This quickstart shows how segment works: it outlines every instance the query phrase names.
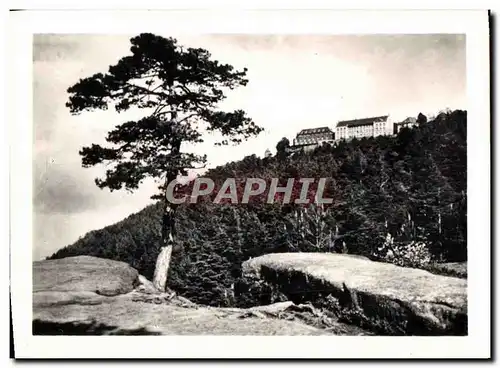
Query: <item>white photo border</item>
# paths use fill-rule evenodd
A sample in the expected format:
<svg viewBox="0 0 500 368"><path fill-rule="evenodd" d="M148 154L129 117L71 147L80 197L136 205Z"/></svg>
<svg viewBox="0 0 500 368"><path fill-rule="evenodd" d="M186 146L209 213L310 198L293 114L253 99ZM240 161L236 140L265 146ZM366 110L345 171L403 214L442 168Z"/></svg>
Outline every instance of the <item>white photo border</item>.
<svg viewBox="0 0 500 368"><path fill-rule="evenodd" d="M16 358L309 358L485 358L490 356L490 123L489 60L489 32L487 11L473 10L365 11L293 10L241 11L220 9L216 11L187 10L169 11L26 11L11 13L8 18L7 103L10 149L11 294ZM468 308L469 320L468 337L371 337L337 336L328 337L186 336L32 336L32 179L32 73L32 35L38 33L57 33L132 34L144 32L165 32L171 30L177 34L233 33L342 34L426 34L431 33L466 34L467 91L468 133L468 271Z"/></svg>

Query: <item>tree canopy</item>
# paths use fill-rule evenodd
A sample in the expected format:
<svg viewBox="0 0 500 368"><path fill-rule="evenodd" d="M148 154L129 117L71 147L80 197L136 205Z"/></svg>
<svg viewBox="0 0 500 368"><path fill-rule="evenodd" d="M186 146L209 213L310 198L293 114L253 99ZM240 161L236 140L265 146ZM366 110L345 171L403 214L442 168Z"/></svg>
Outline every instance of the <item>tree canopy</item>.
<svg viewBox="0 0 500 368"><path fill-rule="evenodd" d="M204 131L220 133L221 140L215 143L220 145L237 144L263 131L241 110L226 112L218 108L219 103L225 99L227 90L247 85L246 73L248 69L237 70L232 66L212 59L209 51L199 48L185 48L179 45L175 39L144 33L130 39L132 55L123 57L105 73L98 73L82 79L68 89L69 99L66 105L74 115L85 111L114 109L119 113L133 108L145 110L144 117L136 121L128 121L110 130L105 140L110 144L106 147L96 144L81 149L82 162L85 168L103 163L109 165L104 179L96 179L96 185L114 190L124 187L129 190L136 189L147 176L164 180L168 174L173 179L179 174L186 174L186 169L198 167L206 162L206 156L180 152L181 143L202 143Z"/></svg>

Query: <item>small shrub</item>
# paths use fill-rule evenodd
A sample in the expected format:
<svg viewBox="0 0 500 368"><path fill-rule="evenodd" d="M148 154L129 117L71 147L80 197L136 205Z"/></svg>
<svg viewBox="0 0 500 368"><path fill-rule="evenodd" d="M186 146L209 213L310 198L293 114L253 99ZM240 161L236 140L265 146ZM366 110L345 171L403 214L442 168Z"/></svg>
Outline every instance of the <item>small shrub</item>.
<svg viewBox="0 0 500 368"><path fill-rule="evenodd" d="M428 266L432 259L431 253L427 244L422 241L412 241L404 243L395 243L393 238L389 233L387 236L382 246L378 248L374 254L374 256L382 260L396 265L405 267L424 268Z"/></svg>

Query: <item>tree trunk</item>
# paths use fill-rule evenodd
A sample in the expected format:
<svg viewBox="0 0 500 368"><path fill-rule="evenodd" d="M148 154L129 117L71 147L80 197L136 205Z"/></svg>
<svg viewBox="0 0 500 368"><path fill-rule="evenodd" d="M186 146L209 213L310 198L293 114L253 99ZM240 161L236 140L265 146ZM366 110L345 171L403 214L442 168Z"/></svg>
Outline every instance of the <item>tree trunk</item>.
<svg viewBox="0 0 500 368"><path fill-rule="evenodd" d="M165 291L168 271L172 250L172 245L167 245L169 246L162 247L159 255L157 259L156 264L154 275L153 284L156 290L163 292Z"/></svg>
<svg viewBox="0 0 500 368"><path fill-rule="evenodd" d="M153 284L158 291L164 292L166 288L166 284L171 256L174 240L174 225L175 227L174 209L171 203L166 202L163 216L162 231L162 247L159 255L157 259L154 273Z"/></svg>
<svg viewBox="0 0 500 368"><path fill-rule="evenodd" d="M160 253L157 259L154 273L153 284L158 291L163 292L166 290L166 285L169 267L175 236L175 205L168 201L166 193L167 186L169 183L177 178L177 170L171 168L171 171L167 173L163 190L165 191L164 208L162 223L162 245ZM174 156L180 152L180 141L171 149Z"/></svg>

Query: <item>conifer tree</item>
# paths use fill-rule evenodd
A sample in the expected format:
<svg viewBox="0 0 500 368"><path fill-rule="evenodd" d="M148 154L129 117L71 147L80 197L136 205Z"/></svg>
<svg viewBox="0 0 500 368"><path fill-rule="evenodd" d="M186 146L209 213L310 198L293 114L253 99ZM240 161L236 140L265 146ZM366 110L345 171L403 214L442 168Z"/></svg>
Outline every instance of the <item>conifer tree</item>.
<svg viewBox="0 0 500 368"><path fill-rule="evenodd" d="M166 199L167 186L180 175L186 175L188 169L198 168L206 162L206 156L182 151L183 144L202 143L204 131L220 133L221 139L217 145L237 144L261 132L262 128L258 126L241 110L226 112L218 109L218 104L226 98L225 91L247 85L246 68L240 71L231 66L212 59L209 51L199 48L185 48L179 45L175 39L145 33L131 38L131 55L123 57L105 73L98 73L80 80L68 89L69 99L66 105L72 114L78 114L84 111L105 110L112 107L119 113L133 108L144 110L144 117L135 121L128 121L107 132L107 147L96 144L81 149L82 165L88 167L106 163L107 170L104 178L95 179L97 187L113 190L125 189L133 191L147 178L153 178L158 182L160 192L155 198L164 200L162 232L162 250L158 258L154 281L156 287L163 292L165 288L170 256L174 242L175 206Z"/></svg>

